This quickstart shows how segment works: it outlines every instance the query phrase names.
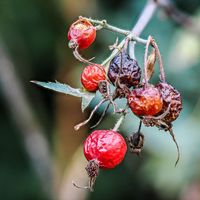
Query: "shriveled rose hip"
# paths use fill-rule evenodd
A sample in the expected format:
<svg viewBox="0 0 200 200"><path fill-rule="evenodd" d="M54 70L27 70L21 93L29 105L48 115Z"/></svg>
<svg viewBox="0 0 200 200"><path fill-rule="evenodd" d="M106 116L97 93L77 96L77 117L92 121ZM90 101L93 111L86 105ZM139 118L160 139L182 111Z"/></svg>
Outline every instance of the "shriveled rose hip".
<svg viewBox="0 0 200 200"><path fill-rule="evenodd" d="M86 90L90 92L94 92L98 89L98 85L99 81L107 80L106 79L106 73L104 68L100 65L90 65L86 67L85 67L81 75L81 82L83 86Z"/></svg>
<svg viewBox="0 0 200 200"><path fill-rule="evenodd" d="M69 47L71 48L75 48L78 46L79 49L85 49L89 47L94 41L96 37L96 29L87 19L81 18L80 18L71 25L68 32Z"/></svg>
<svg viewBox="0 0 200 200"><path fill-rule="evenodd" d="M146 86L148 87L143 87L134 89L129 95L127 99L128 101L129 106L134 114L138 116L152 116L156 114L161 111L163 104L162 98L158 89L155 87L151 85Z"/></svg>
<svg viewBox="0 0 200 200"><path fill-rule="evenodd" d="M123 52L120 54L119 54L113 58L113 59L110 63L108 71L108 76L113 85L119 84L115 82L118 81L120 82L118 83L125 84L127 87L136 86L139 84L141 76L141 70L136 60L132 59L127 53Z"/></svg>
<svg viewBox="0 0 200 200"><path fill-rule="evenodd" d="M176 120L180 113L182 109L182 101L180 93L173 87L169 84L167 83L163 83L161 82L157 84L156 87L159 91L162 97L163 101L163 105L162 109L158 114L158 115L162 115L164 113L169 109L168 114L161 120L168 124L175 120ZM170 108L167 107L171 106L170 107Z"/></svg>

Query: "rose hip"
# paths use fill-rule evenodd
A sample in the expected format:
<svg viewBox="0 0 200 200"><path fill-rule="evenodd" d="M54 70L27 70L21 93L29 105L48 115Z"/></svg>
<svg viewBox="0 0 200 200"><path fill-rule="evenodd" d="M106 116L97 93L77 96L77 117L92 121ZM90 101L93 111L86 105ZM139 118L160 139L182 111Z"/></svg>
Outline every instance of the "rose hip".
<svg viewBox="0 0 200 200"><path fill-rule="evenodd" d="M113 59L110 63L108 71L108 76L113 85L121 84L125 84L127 87L136 86L139 84L141 76L141 70L136 60L132 59L127 53L123 52L113 58ZM120 82L117 82L118 81Z"/></svg>
<svg viewBox="0 0 200 200"><path fill-rule="evenodd" d="M100 65L96 65L98 64L94 65L90 65L84 68L84 69L81 76L81 82L83 86L86 90L90 92L94 92L98 89L98 85L99 81L107 80L106 79L106 73L104 68Z"/></svg>
<svg viewBox="0 0 200 200"><path fill-rule="evenodd" d="M163 105L162 110L157 114L160 115L161 115L167 111L169 106L170 106L168 113L162 120L163 121L168 124L175 120L176 120L180 113L182 109L182 101L180 93L174 88L169 84L167 83L163 83L161 82L157 84L156 87L159 91L162 97L163 101Z"/></svg>
<svg viewBox="0 0 200 200"><path fill-rule="evenodd" d="M68 32L69 47L71 48L75 48L78 46L79 49L85 49L89 47L94 41L96 37L96 29L87 19L81 18L80 18L71 25Z"/></svg>
<svg viewBox="0 0 200 200"><path fill-rule="evenodd" d="M118 132L111 130L95 130L89 135L84 144L84 154L86 158L88 161L95 160L98 164L100 168L113 168L120 164L124 158L127 148L126 143L124 139Z"/></svg>
<svg viewBox="0 0 200 200"><path fill-rule="evenodd" d="M128 101L129 106L134 114L138 116L152 116L156 114L161 111L163 104L163 103L159 90L155 87L151 85L146 86L148 87L143 87L134 89L129 95L127 99Z"/></svg>

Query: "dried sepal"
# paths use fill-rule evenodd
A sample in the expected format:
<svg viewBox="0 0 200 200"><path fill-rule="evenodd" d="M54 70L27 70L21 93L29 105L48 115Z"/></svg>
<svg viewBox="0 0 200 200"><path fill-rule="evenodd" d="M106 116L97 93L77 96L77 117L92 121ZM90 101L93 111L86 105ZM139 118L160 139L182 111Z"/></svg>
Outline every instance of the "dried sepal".
<svg viewBox="0 0 200 200"><path fill-rule="evenodd" d="M149 81L151 78L154 72L154 67L156 60L156 55L155 50L154 48L149 56L148 55L147 62L147 80Z"/></svg>

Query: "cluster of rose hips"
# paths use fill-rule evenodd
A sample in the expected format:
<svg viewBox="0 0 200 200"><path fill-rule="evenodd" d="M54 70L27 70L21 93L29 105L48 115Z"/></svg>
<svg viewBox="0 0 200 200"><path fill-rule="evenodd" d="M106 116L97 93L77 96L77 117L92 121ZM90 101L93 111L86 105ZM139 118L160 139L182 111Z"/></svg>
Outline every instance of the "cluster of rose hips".
<svg viewBox="0 0 200 200"><path fill-rule="evenodd" d="M131 152L138 154L140 153L143 146L144 136L140 131L142 123L146 126L157 126L158 128L169 132L173 138L178 150L178 158L176 164L177 164L179 157L179 149L172 130L172 122L177 119L182 108L182 103L180 94L176 89L166 82L160 53L157 45L154 39L150 36L147 41L144 59L144 78L141 79L142 71L136 60L131 58L127 51L130 39L127 37L124 45L110 62L107 71L103 65L93 63L89 60L84 59L79 53L79 50L88 48L95 40L97 28L87 19L80 17L76 22L71 25L68 33L69 47L73 49L74 54L79 60L89 64L84 69L81 76L81 82L84 88L89 92L94 92L99 91L102 95L103 99L95 108L92 112L89 118L90 119L99 106L108 100L108 105L104 111L100 120L102 119L110 105L113 105L115 113L121 113L122 115L126 115L128 109L118 109L116 104L114 101L118 98L126 98L128 106L131 110L140 120L140 125L138 131L127 138L128 144ZM89 135L84 144L84 155L89 162L86 168L86 170L90 178L89 186L87 188L91 190L99 171L99 168L112 168L121 163L125 155L127 148L124 138L117 132L116 128L109 130L95 130ZM160 69L160 82L155 85L148 83L152 75L156 58L158 58ZM75 126L76 131L89 120ZM148 56L148 52L150 45L153 49L152 54ZM111 83L115 89L111 92L110 87ZM75 183L74 186L79 187ZM101 122L99 121L95 126Z"/></svg>

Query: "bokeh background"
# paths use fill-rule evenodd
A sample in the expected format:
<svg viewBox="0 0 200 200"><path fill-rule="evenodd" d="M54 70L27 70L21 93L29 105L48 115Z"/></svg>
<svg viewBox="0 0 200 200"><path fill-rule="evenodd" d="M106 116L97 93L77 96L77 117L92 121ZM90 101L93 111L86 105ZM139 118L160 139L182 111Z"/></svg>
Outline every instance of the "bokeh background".
<svg viewBox="0 0 200 200"><path fill-rule="evenodd" d="M145 39L150 34L156 38L164 61L167 80L182 93L184 108L179 118L174 124L174 129L181 152L181 160L175 169L174 164L176 157L176 148L169 135L154 128L142 128L145 138L145 144L144 149L140 157L127 153L126 157L122 164L114 169L101 171L96 183L94 193L89 193L84 190L78 190L72 186L72 180L81 185L87 185L87 176L84 168L87 163L82 152L82 143L91 130L89 128L98 118L102 109L97 113L91 123L83 128L78 133L73 130L73 126L88 116L89 112L100 99L95 99L85 113L81 113L79 98L55 93L36 86L30 83L30 80L51 81L57 80L69 84L74 87L80 87L80 77L81 71L85 65L76 61L67 45L67 31L70 25L79 15L102 19L106 19L109 23L125 29L131 29L137 20L146 2L145 0L125 0L121 1L111 0L28 0L0 0L0 7L0 157L0 199L7 200L47 200L51 199L66 200L101 200L105 199L116 200L125 199L184 200L200 200L200 87L200 33L176 23L165 14L162 10L158 10L144 31L141 36ZM108 46L115 42L117 35L102 29L98 34L95 43L83 53L85 57L96 57L96 62L102 62L109 54ZM196 0L173 1L178 8L196 20L195 27L200 27L200 1ZM122 134L127 135L137 130L139 120L130 113L120 129ZM101 124L98 128L108 129L112 128L118 116L114 117L111 109ZM143 66L144 45L136 45L136 54L139 64ZM156 75L152 82L158 81Z"/></svg>

